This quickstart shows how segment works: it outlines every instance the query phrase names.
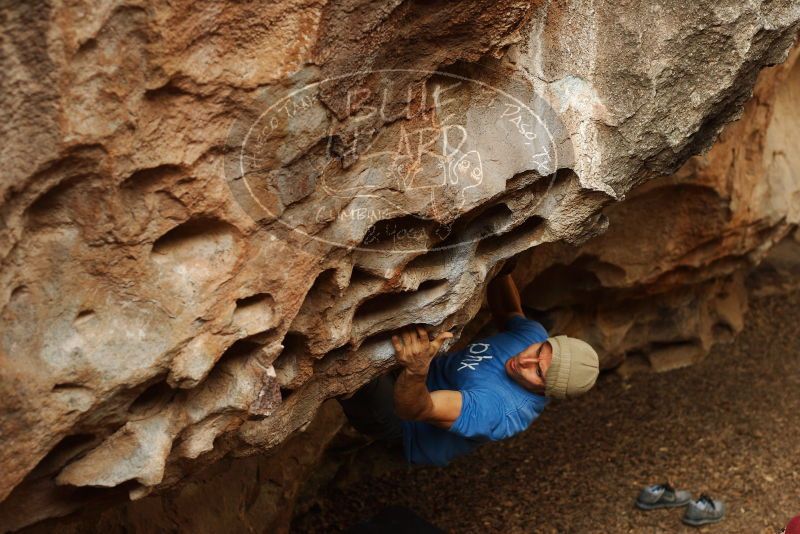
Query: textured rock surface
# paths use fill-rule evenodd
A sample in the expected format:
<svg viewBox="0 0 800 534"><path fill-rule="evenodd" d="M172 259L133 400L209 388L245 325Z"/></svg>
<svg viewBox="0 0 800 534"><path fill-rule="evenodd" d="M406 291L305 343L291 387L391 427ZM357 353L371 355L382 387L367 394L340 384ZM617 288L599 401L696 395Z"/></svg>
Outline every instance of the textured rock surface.
<svg viewBox="0 0 800 534"><path fill-rule="evenodd" d="M757 260L797 222L797 68L776 67L742 120L710 155L685 162L714 141L721 128L739 115L763 66L782 62L797 33L800 7L790 0L769 3L659 2L651 5L500 2L322 2L140 4L119 2L2 4L2 204L0 208L0 435L0 525L10 529L71 511L85 503L143 497L225 457L271 450L311 420L322 400L354 389L392 364L387 332L412 322L459 330L478 313L486 280L505 259L531 249L518 274L533 306L575 305L560 317L564 330L584 333L603 349L605 365L615 365L628 352L644 353L658 369L686 360L678 342L706 349L715 330L738 328L735 272L745 262ZM674 305L710 310L660 333L653 328ZM585 292L541 295L564 275L584 275ZM663 221L667 230L656 241L645 231ZM611 232L579 248L570 248L603 231L611 220ZM645 183L686 164L674 177ZM606 304L588 308L586 296Z"/></svg>
<svg viewBox="0 0 800 534"><path fill-rule="evenodd" d="M743 273L771 253L754 282L768 288L790 289L796 282L800 257L796 251L796 226L800 220L800 161L796 147L800 141L800 48L795 47L784 65L763 71L741 120L728 126L708 154L692 158L672 176L653 180L631 192L626 201L612 205L605 211L610 221L609 231L578 248L557 244L547 245L526 253L516 274L521 284L528 284L523 299L532 307L550 311L558 330L582 336L604 352L606 366L616 365L632 354L644 358L646 366L663 370L692 363L707 353L712 343L741 330L746 304ZM641 367L639 358L628 359L620 370L625 372Z"/></svg>

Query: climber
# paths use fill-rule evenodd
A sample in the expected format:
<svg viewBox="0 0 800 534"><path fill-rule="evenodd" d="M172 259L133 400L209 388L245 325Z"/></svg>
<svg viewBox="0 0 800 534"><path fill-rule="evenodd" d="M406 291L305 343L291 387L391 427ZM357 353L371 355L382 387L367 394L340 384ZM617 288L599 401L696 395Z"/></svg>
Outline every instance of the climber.
<svg viewBox="0 0 800 534"><path fill-rule="evenodd" d="M472 343L460 351L435 357L444 341L454 335L449 332L440 333L432 340L422 326L406 328L392 338L397 360L402 367L399 373L382 375L365 386L348 399L339 400L352 425L359 431L379 440L402 440L406 458L412 464L447 465L453 458L471 451L480 443L508 438L526 429L540 414L551 398L571 398L584 393L592 387L598 375L598 355L586 342L565 336L549 337L543 325L525 317L516 285L510 275L511 266L506 266L488 286L487 299L494 321L502 330L495 335Z"/></svg>

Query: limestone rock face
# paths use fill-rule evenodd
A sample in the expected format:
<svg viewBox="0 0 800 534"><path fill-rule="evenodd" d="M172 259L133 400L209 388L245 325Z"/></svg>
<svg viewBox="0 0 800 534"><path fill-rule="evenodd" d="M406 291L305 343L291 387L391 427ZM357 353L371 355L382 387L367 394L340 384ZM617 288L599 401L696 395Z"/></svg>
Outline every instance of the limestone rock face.
<svg viewBox="0 0 800 534"><path fill-rule="evenodd" d="M323 400L348 392L393 365L389 333L414 322L466 334L479 322L484 286L507 258L525 254L518 276L531 306L560 310L561 328L596 342L608 367L637 351L658 369L682 362L678 342L705 350L717 330L736 330L740 305L734 279L741 264L758 261L798 220L798 53L765 75L745 115L708 155L688 160L711 145L725 124L739 117L763 67L784 62L800 27L800 6L795 2L652 2L644 4L498 1L430 2L47 2L3 3L0 215L0 527L12 529L73 511L85 503L144 497L224 459L272 450L310 422ZM708 310L664 328L663 312L676 306Z"/></svg>

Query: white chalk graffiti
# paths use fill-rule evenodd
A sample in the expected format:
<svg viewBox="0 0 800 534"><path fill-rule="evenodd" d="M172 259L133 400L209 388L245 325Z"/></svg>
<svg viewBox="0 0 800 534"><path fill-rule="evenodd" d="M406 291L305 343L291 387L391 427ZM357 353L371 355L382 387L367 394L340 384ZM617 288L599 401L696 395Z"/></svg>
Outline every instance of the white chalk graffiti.
<svg viewBox="0 0 800 534"><path fill-rule="evenodd" d="M409 69L384 69L367 72L358 71L310 83L285 92L279 88L265 92L264 100L271 102L253 121L250 115L232 126L228 144L233 149L225 161L225 172L235 198L255 220L273 220L289 229L319 241L353 249L358 230L366 233L356 249L389 251L428 250L432 245L452 247L484 238L486 233L464 230L463 237L453 233L458 216L501 192L509 176L531 169L554 180L558 162L557 146L549 128L559 122L544 100L528 93L521 99L485 82L446 72L432 72ZM412 226L425 234L397 242L397 233L410 234ZM315 216L309 218L303 205L313 203ZM540 117L542 109L553 118ZM390 223L397 219L397 232Z"/></svg>

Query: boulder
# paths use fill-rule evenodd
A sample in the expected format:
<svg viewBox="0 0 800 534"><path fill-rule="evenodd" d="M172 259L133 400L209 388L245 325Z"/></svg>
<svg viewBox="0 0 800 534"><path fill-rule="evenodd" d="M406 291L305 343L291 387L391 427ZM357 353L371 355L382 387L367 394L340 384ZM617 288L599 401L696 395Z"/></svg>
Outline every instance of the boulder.
<svg viewBox="0 0 800 534"><path fill-rule="evenodd" d="M608 368L633 355L660 370L700 358L717 333L735 332L741 323L741 267L755 263L792 230L798 219L798 87L797 49L788 55L800 27L800 8L795 1L607 3L493 1L442 2L388 1L169 2L55 2L40 0L2 6L0 224L0 525L8 531L79 509L191 486L186 479L235 458L271 453L309 425L324 400L353 391L394 364L389 334L412 322L468 337L482 322L481 304L486 284L510 257L522 258L516 275L529 304L557 316L560 328L595 341ZM728 128L717 149L702 157L726 125L746 110L746 119ZM330 439L330 431L318 430L320 447Z"/></svg>

